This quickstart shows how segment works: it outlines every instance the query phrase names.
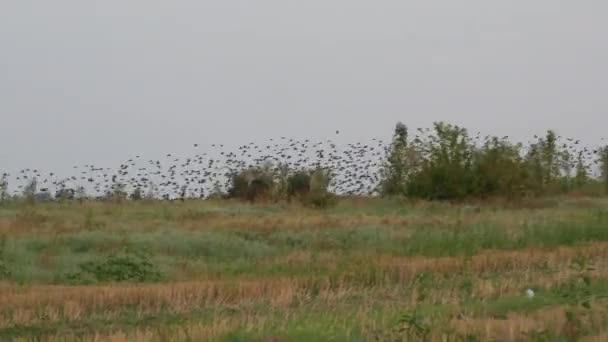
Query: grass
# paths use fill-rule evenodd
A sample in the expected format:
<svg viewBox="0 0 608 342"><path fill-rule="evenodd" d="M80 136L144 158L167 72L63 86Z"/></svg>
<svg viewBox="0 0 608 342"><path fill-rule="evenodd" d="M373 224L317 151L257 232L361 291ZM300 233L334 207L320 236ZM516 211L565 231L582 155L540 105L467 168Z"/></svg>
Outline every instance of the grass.
<svg viewBox="0 0 608 342"><path fill-rule="evenodd" d="M0 340L149 341L178 340L259 341L480 340L601 340L608 332L608 210L604 199L558 198L517 206L496 203L470 205L353 198L341 200L335 208L319 211L286 204L252 205L226 201L146 202L104 202L25 204L11 203L0 206L0 263L7 272L0 272ZM524 293L527 288L535 289L535 298L527 298Z"/></svg>

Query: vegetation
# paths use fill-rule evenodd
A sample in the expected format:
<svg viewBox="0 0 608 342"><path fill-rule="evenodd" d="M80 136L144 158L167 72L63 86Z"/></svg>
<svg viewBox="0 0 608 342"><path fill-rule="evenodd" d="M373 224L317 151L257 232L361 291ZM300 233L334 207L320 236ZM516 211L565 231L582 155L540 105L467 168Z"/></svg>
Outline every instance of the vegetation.
<svg viewBox="0 0 608 342"><path fill-rule="evenodd" d="M435 124L434 128L416 136L412 141L408 139L407 129L402 123L397 124L393 140L384 170L384 177L381 184L381 193L386 196L393 196L397 195L432 200L459 200L475 198L502 197L513 199L532 196L545 196L584 191L597 194L600 183L607 184L606 169L608 162L607 148L591 152L586 149L577 151L573 157L573 147L567 144L560 144L559 139L555 132L549 130L544 138L538 138L526 148L521 144L513 144L505 137L501 138L488 136L483 139L469 137L468 131L461 127L440 122ZM596 153L598 158L593 164L599 164L604 176L600 180L589 176L592 170L588 157ZM608 187L604 187L605 193L608 193Z"/></svg>
<svg viewBox="0 0 608 342"><path fill-rule="evenodd" d="M330 340L473 340L512 339L579 340L584 337L606 337L608 288L608 212L606 199L578 197L548 197L510 202L495 199L478 205L356 197L338 199L334 206L320 211L295 202L250 204L236 200L138 201L93 201L31 204L10 202L0 210L0 262L3 281L0 286L0 339L84 340L278 340L291 341ZM527 288L535 292L533 299L525 295Z"/></svg>
<svg viewBox="0 0 608 342"><path fill-rule="evenodd" d="M604 188L607 194L608 194L608 145L600 150L600 162L601 168L602 182L604 186Z"/></svg>
<svg viewBox="0 0 608 342"><path fill-rule="evenodd" d="M269 201L273 202L297 200L301 203L319 208L325 208L334 203L333 196L328 190L331 182L331 175L329 170L319 168L311 170L289 170L282 166L273 167L272 164L267 163L260 167L250 167L232 175L231 186L228 192L228 198L246 200L250 202Z"/></svg>
<svg viewBox="0 0 608 342"><path fill-rule="evenodd" d="M3 173L1 178L0 179L0 204L5 201L9 199L8 186L8 175L7 173Z"/></svg>
<svg viewBox="0 0 608 342"><path fill-rule="evenodd" d="M412 131L399 122L390 145L382 148L382 163L375 164L349 152L349 162L301 164L259 159L226 171L227 187L217 179L195 179L193 171L211 178L219 169L176 171L174 165L159 187L128 175L130 165L123 165L115 176L109 173L102 197L92 198L83 185L58 181L53 197L42 180L28 175L18 197L8 195L9 176L4 173L0 183L0 340L109 341L474 341L500 340L569 341L608 339L608 203L608 190L608 147L592 150L573 147L552 131L525 146L507 138L471 136L465 128L437 122L432 129ZM355 168L380 167L379 177L358 174L343 165ZM187 182L209 186L194 196ZM340 191L340 182L347 182L353 191ZM319 160L325 160L324 150L318 148ZM355 196L369 192L380 196ZM95 183L87 174L81 178Z"/></svg>

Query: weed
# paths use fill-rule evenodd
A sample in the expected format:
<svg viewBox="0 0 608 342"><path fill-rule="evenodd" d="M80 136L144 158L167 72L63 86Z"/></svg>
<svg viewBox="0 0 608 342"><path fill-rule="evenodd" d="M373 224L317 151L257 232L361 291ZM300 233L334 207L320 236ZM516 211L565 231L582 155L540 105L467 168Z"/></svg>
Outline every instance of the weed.
<svg viewBox="0 0 608 342"><path fill-rule="evenodd" d="M429 335L431 331L429 321L422 316L417 310L413 310L413 311L402 314L398 321L398 331L405 334L409 338L415 338L423 341L427 341L429 339Z"/></svg>
<svg viewBox="0 0 608 342"><path fill-rule="evenodd" d="M127 252L120 255L113 255L100 262L87 262L79 265L81 271L66 275L66 279L75 283L90 283L91 281L104 282L142 282L159 281L162 277L161 273L153 263L149 261L148 257L142 253Z"/></svg>

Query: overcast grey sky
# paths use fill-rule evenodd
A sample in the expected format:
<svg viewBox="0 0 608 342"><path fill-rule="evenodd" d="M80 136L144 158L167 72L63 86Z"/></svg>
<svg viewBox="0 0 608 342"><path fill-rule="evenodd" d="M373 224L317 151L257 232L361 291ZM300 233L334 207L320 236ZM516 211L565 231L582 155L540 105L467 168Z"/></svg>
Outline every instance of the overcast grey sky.
<svg viewBox="0 0 608 342"><path fill-rule="evenodd" d="M349 142L389 136L395 122L400 120L412 127L429 126L432 121L445 120L489 133L521 138L550 128L594 142L604 135L608 126L608 2L604 0L460 0L239 0L99 0L2 0L0 4L0 167L39 167L46 170L60 168L62 164L95 162L108 165L135 154L151 156L188 149L195 142L203 145L217 142L258 140L284 135L305 138L333 138L336 129L342 130L338 140Z"/></svg>

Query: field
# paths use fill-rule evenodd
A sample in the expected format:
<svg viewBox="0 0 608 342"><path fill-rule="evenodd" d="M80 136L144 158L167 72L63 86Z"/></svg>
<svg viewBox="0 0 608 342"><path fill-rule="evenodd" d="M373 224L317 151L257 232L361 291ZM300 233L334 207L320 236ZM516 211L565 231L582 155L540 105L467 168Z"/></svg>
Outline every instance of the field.
<svg viewBox="0 0 608 342"><path fill-rule="evenodd" d="M10 202L0 208L0 340L97 341L431 341L608 341L608 199L561 197L521 201L517 206L499 201L481 204L458 204L366 198L341 199L337 205L323 211L294 204L246 204L229 200L59 202L29 204Z"/></svg>

